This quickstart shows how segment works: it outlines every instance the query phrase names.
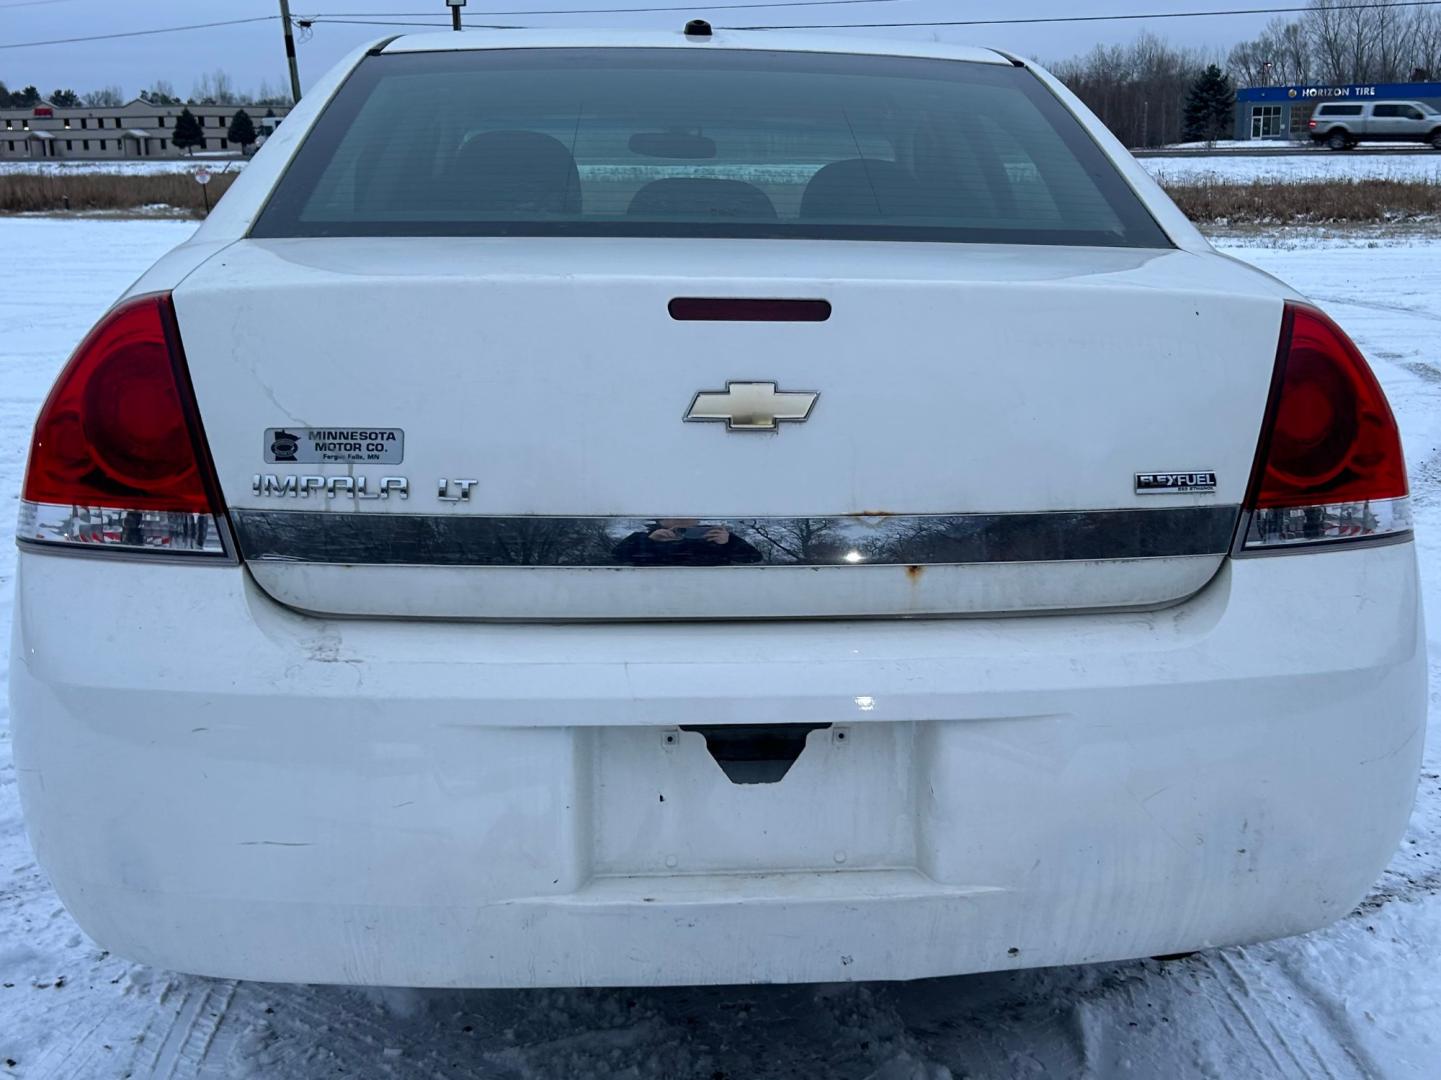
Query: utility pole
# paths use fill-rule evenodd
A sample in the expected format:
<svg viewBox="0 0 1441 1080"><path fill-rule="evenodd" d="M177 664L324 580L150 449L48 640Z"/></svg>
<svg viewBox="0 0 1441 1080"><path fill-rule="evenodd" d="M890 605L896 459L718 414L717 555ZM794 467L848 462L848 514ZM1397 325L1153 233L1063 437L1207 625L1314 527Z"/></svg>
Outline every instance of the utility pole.
<svg viewBox="0 0 1441 1080"><path fill-rule="evenodd" d="M462 31L461 8L466 5L466 0L446 0L446 3L450 8L452 16L452 30L458 32Z"/></svg>
<svg viewBox="0 0 1441 1080"><path fill-rule="evenodd" d="M280 0L280 10L293 100L292 104L298 104L301 97L301 91L292 24L288 0Z"/></svg>

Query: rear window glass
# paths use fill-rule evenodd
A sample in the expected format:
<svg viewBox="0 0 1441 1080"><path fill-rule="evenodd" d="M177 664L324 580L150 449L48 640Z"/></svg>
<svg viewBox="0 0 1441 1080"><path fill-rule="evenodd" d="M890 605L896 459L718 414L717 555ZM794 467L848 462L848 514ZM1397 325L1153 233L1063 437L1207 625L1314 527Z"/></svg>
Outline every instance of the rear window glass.
<svg viewBox="0 0 1441 1080"><path fill-rule="evenodd" d="M853 55L695 49L517 49L367 56L319 118L251 231L255 237L526 235L790 237L1161 247L1170 242L1087 133L1033 74L1011 65Z"/></svg>
<svg viewBox="0 0 1441 1080"><path fill-rule="evenodd" d="M1360 116L1362 111L1362 105L1325 105L1318 109L1318 115L1329 116Z"/></svg>

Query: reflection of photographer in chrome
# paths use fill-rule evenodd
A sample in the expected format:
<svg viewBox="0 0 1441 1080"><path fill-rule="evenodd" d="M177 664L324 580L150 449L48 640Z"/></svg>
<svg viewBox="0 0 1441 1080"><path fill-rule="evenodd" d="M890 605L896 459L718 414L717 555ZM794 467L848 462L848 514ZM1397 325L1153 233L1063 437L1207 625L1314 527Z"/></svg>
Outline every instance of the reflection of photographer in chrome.
<svg viewBox="0 0 1441 1080"><path fill-rule="evenodd" d="M700 523L699 519L670 519L653 521L648 529L632 533L620 542L614 550L615 560L630 565L711 566L757 563L761 560L761 552L722 525Z"/></svg>

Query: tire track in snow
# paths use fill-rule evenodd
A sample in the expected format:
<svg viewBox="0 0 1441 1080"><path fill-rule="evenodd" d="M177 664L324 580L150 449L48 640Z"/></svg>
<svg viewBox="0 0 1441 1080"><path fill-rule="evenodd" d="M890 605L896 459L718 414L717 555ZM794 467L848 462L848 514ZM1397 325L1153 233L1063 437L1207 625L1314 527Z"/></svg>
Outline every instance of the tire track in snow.
<svg viewBox="0 0 1441 1080"><path fill-rule="evenodd" d="M1326 305L1345 306L1367 310L1398 314L1421 319L1441 322L1441 315L1421 307L1388 303L1372 300L1359 300L1354 298L1325 296L1313 293L1309 295L1311 299Z"/></svg>
<svg viewBox="0 0 1441 1080"><path fill-rule="evenodd" d="M1275 1068L1277 1075L1288 1073L1277 1051L1284 1051L1294 1069L1289 1075L1298 1076L1307 1075L1289 1042L1270 1020L1264 1005L1257 1009L1246 1004L1252 995L1251 988L1245 976L1223 951L1214 957L1205 956L1201 958L1211 970L1228 1003ZM1262 1029L1263 1025L1271 1030L1271 1038ZM1213 1002L1219 1011L1221 1002ZM1239 984L1240 992L1232 984Z"/></svg>
<svg viewBox="0 0 1441 1080"><path fill-rule="evenodd" d="M161 1041L145 1075L170 1080L175 1077L199 1075L205 1065L207 1056L219 1026L226 1014L235 995L236 983L230 980L209 980L185 977L180 1002L167 1021ZM161 995L161 1002L165 1001L175 984L171 981Z"/></svg>
<svg viewBox="0 0 1441 1080"><path fill-rule="evenodd" d="M1222 979L1228 998L1242 1015L1280 1072L1285 1072L1271 1047L1280 1047L1295 1069L1288 1074L1307 1078L1324 1076L1331 1080L1370 1075L1358 1060L1353 1046L1339 1040L1329 1028L1310 1023L1304 1013L1319 1011L1328 1016L1332 1011L1328 1002L1277 973L1274 962L1259 951L1244 949L1224 950L1214 956L1215 963L1224 967L1241 990L1239 994ZM1337 1071L1348 1060L1360 1067L1358 1071L1347 1069ZM1323 1040L1324 1046L1317 1046L1317 1037Z"/></svg>
<svg viewBox="0 0 1441 1080"><path fill-rule="evenodd" d="M33 1066L33 1073L27 1069L27 1073L40 1078L52 1078L70 1080L101 1075L89 1067L104 1044L98 1044L97 1035L117 1011L108 1008L91 1015L92 1023L85 1025L76 1025L73 1031L78 1031L83 1026L83 1033L72 1037L65 1043L53 1045ZM58 1060L52 1062L51 1058L56 1051L60 1055Z"/></svg>
<svg viewBox="0 0 1441 1080"><path fill-rule="evenodd" d="M428 991L371 991L355 988L277 984L239 983L234 1002L218 1026L212 1052L196 1077L231 1075L236 1065L263 1044L268 1075L301 1078L317 1074L368 1076L383 1074L411 1077L456 1076L454 1048L443 1023L414 1024L403 1012L389 1016L372 1001L373 993L425 1000ZM468 1071L462 1075L498 1075Z"/></svg>
<svg viewBox="0 0 1441 1080"><path fill-rule="evenodd" d="M1365 1077L1381 1077L1385 1072L1366 1050L1351 1019L1334 997L1315 985L1302 966L1283 954L1278 960L1278 978L1286 980L1299 996L1320 1012L1327 1022L1324 1026L1313 1029L1324 1032Z"/></svg>

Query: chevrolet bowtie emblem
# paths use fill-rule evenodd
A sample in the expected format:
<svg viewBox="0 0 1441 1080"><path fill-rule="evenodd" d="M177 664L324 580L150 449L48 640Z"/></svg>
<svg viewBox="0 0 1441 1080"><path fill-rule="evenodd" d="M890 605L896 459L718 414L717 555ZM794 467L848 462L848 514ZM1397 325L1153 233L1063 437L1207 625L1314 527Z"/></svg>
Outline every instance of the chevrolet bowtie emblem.
<svg viewBox="0 0 1441 1080"><path fill-rule="evenodd" d="M776 431L780 422L802 422L807 419L818 398L818 393L779 391L775 382L742 382L728 381L724 391L703 391L696 394L684 419L693 422L725 422L729 431Z"/></svg>

